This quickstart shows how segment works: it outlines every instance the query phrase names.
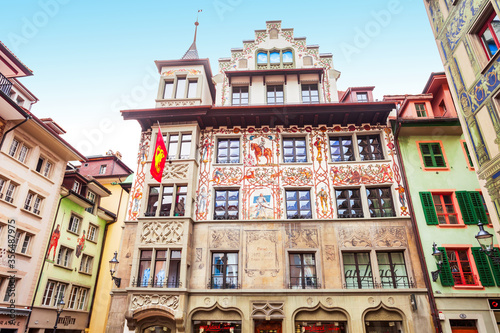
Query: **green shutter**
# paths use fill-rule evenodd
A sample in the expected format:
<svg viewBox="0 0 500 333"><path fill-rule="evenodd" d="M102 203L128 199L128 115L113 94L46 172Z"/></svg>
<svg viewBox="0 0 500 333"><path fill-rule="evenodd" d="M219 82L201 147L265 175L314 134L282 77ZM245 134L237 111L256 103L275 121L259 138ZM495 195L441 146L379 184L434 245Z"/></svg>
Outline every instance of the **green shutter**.
<svg viewBox="0 0 500 333"><path fill-rule="evenodd" d="M419 192L420 196L424 213L426 221L428 225L439 225L437 215L435 211L434 204L432 197L432 194L429 192Z"/></svg>
<svg viewBox="0 0 500 333"><path fill-rule="evenodd" d="M442 260L443 262L441 270L439 274L442 286L454 286L454 281L447 255L445 248L441 247L437 247L439 248L437 249L443 253L443 258Z"/></svg>
<svg viewBox="0 0 500 333"><path fill-rule="evenodd" d="M468 148L467 145L465 141L463 141L463 146L466 153L467 158L469 163L469 165L471 168L475 168L474 167Z"/></svg>
<svg viewBox="0 0 500 333"><path fill-rule="evenodd" d="M485 209L484 208L483 201L479 192L475 191L473 192L469 192L470 197L474 212L475 212L476 220L480 220L483 224L488 224L488 220Z"/></svg>
<svg viewBox="0 0 500 333"><path fill-rule="evenodd" d="M471 197L467 191L458 191L456 192L455 192L458 203L459 204L463 219L465 224L477 224L478 220L474 211L474 208L472 202Z"/></svg>
<svg viewBox="0 0 500 333"><path fill-rule="evenodd" d="M492 259L488 257L488 261L489 261L492 272L493 275L497 285L498 286L500 287L500 264L496 264ZM498 258L499 256L500 258L500 252L498 248L494 248L493 251L493 256Z"/></svg>
<svg viewBox="0 0 500 333"><path fill-rule="evenodd" d="M486 287L495 286L495 282L492 273L491 275L490 267L488 263L487 255L480 250L480 247L473 247L471 250L475 261L479 276L482 286Z"/></svg>

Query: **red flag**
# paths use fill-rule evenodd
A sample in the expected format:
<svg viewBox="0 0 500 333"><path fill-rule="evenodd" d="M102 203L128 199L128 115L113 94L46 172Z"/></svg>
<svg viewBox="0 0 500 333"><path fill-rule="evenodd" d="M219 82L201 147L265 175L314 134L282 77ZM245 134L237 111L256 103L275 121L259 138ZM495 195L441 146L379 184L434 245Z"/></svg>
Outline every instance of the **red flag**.
<svg viewBox="0 0 500 333"><path fill-rule="evenodd" d="M150 172L153 178L160 182L162 178L164 168L167 156L167 150L163 138L160 127L159 128L156 143L152 160Z"/></svg>

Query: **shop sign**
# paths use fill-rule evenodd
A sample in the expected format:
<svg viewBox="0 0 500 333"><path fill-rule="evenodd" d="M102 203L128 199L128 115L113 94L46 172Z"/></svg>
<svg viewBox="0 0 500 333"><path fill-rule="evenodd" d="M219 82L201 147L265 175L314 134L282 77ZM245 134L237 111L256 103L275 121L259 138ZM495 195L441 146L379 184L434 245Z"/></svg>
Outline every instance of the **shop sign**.
<svg viewBox="0 0 500 333"><path fill-rule="evenodd" d="M500 310L500 299L489 299L488 302L491 310Z"/></svg>
<svg viewBox="0 0 500 333"><path fill-rule="evenodd" d="M76 323L76 318L70 316L67 316L63 317L59 317L58 322L58 324L62 324L64 326L75 325Z"/></svg>
<svg viewBox="0 0 500 333"><path fill-rule="evenodd" d="M331 324L323 324L323 325L303 326L302 327L302 332L306 333L310 333L321 332L321 333L326 332L331 332L340 331L343 329L338 326L339 325Z"/></svg>

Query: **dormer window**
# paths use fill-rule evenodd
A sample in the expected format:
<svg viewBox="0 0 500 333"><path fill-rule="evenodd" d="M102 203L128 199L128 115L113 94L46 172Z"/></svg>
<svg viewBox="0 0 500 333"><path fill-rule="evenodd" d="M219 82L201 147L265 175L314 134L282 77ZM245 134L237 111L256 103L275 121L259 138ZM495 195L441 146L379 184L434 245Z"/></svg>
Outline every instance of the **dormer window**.
<svg viewBox="0 0 500 333"><path fill-rule="evenodd" d="M73 184L72 191L73 191L78 194L80 193L80 190L81 186L80 182L76 181Z"/></svg>
<svg viewBox="0 0 500 333"><path fill-rule="evenodd" d="M176 78L170 79L166 79L164 82L163 93L160 92L159 98L166 99L173 99L198 98L198 78L196 77L193 78L184 76L177 76Z"/></svg>
<svg viewBox="0 0 500 333"><path fill-rule="evenodd" d="M360 93L356 93L357 101L360 102L368 102L368 94L366 92L362 92Z"/></svg>

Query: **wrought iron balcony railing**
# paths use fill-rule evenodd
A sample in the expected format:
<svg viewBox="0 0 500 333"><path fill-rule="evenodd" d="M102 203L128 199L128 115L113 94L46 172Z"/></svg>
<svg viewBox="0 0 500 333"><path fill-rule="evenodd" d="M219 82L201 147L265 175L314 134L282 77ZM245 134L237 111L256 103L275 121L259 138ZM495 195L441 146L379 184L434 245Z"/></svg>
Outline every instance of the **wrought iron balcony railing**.
<svg viewBox="0 0 500 333"><path fill-rule="evenodd" d="M182 287L182 282L178 280L170 281L166 278L157 278L143 279L145 278L138 276L140 277L133 277L132 282L132 287L157 288L177 288Z"/></svg>
<svg viewBox="0 0 500 333"><path fill-rule="evenodd" d="M360 288L359 283L356 281L345 282L343 285L344 289L404 289L415 288L416 286L411 278L407 281L402 280L394 282L395 281L383 281L382 283L378 283L376 279L372 281L362 281Z"/></svg>
<svg viewBox="0 0 500 333"><path fill-rule="evenodd" d="M208 282L207 287L207 289L241 289L241 285L237 283L237 277L226 277L225 279L222 277L211 277Z"/></svg>
<svg viewBox="0 0 500 333"><path fill-rule="evenodd" d="M12 82L3 75L0 72L0 90L7 95L10 96L10 92L12 87Z"/></svg>
<svg viewBox="0 0 500 333"><path fill-rule="evenodd" d="M316 276L309 276L311 277L293 278L291 279L295 282L290 282L288 286L289 289L317 289L321 288L321 285L318 280Z"/></svg>

